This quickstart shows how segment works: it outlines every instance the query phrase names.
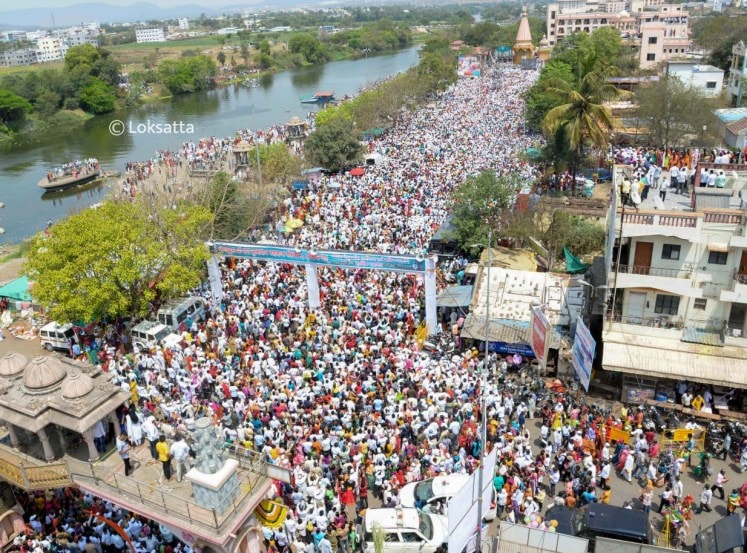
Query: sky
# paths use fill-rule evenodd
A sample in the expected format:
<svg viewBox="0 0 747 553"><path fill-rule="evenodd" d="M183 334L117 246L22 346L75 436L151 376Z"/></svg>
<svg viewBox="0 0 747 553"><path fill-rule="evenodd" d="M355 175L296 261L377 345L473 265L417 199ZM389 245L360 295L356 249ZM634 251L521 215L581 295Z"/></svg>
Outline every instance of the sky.
<svg viewBox="0 0 747 553"><path fill-rule="evenodd" d="M62 7L71 6L77 4L91 2L98 2L110 4L118 6L126 6L138 3L138 0L0 0L0 13L7 12L11 12L17 9L42 8L48 8L52 9ZM187 4L213 4L214 2L204 2L200 0L195 1L189 0L145 0L166 8Z"/></svg>

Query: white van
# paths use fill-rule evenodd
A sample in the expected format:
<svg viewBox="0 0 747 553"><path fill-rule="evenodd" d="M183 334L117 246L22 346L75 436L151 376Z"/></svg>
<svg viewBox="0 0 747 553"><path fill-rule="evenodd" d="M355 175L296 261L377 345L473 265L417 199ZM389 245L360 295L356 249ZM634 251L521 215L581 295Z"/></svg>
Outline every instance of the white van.
<svg viewBox="0 0 747 553"><path fill-rule="evenodd" d="M423 512L413 508L398 508L389 508L367 509L364 518L363 528L364 532L363 539L364 553L375 553L373 532L378 527L384 534L383 553L433 553L441 546L447 542L448 536L448 523L446 517Z"/></svg>
<svg viewBox="0 0 747 553"><path fill-rule="evenodd" d="M71 345L70 340L75 338L75 334L72 324L68 323L60 325L56 322L51 322L40 329L39 334L41 344L46 350L51 351L55 349L68 351Z"/></svg>
<svg viewBox="0 0 747 553"><path fill-rule="evenodd" d="M198 297L184 297L168 301L167 303L158 310L156 319L160 323L169 327L174 330L180 329L186 322L188 318L199 321L203 320L205 316L204 301Z"/></svg>
<svg viewBox="0 0 747 553"><path fill-rule="evenodd" d="M172 330L171 328L159 323L151 321L143 321L135 325L131 330L131 334L133 347L140 351L157 345L165 338L171 334Z"/></svg>

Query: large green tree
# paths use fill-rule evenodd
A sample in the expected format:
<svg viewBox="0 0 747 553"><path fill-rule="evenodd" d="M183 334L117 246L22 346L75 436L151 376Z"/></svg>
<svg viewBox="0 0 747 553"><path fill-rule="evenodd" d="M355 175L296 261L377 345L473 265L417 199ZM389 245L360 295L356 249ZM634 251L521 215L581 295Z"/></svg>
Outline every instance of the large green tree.
<svg viewBox="0 0 747 553"><path fill-rule="evenodd" d="M700 146L711 145L717 138L718 125L712 110L725 106L718 98L709 98L696 88L687 86L676 77L665 75L658 80L641 87L637 90L635 95L638 107L636 114L642 126L648 128L651 141L666 148L673 146L688 146L694 141ZM702 131L705 125L706 131Z"/></svg>
<svg viewBox="0 0 747 553"><path fill-rule="evenodd" d="M356 129L353 122L341 117L336 117L322 127L315 130L307 139L304 145L305 154L312 164L321 166L331 171L340 171L357 163L362 159L363 149L361 145L362 133Z"/></svg>
<svg viewBox="0 0 747 553"><path fill-rule="evenodd" d="M326 55L324 47L317 37L310 33L296 33L290 37L288 44L288 48L291 53L297 54L301 54L307 63L313 64L326 60Z"/></svg>
<svg viewBox="0 0 747 553"><path fill-rule="evenodd" d="M487 244L489 229L496 236L504 230L504 222L509 208L513 203L516 192L521 186L519 179L513 176L497 176L494 171L485 171L470 177L453 193L452 221L455 228L454 232L455 238L462 250L475 253L484 247L476 244Z"/></svg>
<svg viewBox="0 0 747 553"><path fill-rule="evenodd" d="M559 79L550 85L549 92L556 94L561 98L563 103L551 109L545 116L542 123L543 131L555 135L560 127L564 126L570 149L575 154L572 163L572 174L575 174L578 159L582 157L585 146L598 149L604 148L609 140L610 133L614 127L614 118L605 103L621 93L617 88L606 82L604 73L591 70L584 74L577 85Z"/></svg>
<svg viewBox="0 0 747 553"><path fill-rule="evenodd" d="M50 229L49 236L38 235L32 239L24 269L34 284L34 297L48 310L51 317L61 321L89 321L123 316L146 315L152 302L183 294L200 283L205 262L209 255L207 248L200 238L212 218L206 208L177 204L169 208L147 209L137 203L108 201L94 209L86 209L59 222Z"/></svg>
<svg viewBox="0 0 747 553"><path fill-rule="evenodd" d="M79 97L80 105L85 110L95 114L100 114L109 112L114 110L115 106L115 96L110 86L103 81L97 78L91 78L89 82L81 91Z"/></svg>
<svg viewBox="0 0 747 553"><path fill-rule="evenodd" d="M33 109L31 104L24 98L8 90L0 89L0 122L6 125L12 125L22 121L25 115Z"/></svg>

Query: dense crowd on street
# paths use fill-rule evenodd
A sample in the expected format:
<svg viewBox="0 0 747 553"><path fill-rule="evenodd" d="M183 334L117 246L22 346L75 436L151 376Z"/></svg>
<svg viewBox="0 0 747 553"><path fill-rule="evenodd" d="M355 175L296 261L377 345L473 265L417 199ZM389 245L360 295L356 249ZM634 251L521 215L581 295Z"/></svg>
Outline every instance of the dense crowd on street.
<svg viewBox="0 0 747 553"><path fill-rule="evenodd" d="M610 439L611 429L638 428L640 413L618 413L578 402L558 383L549 391L524 360L493 354L486 359L476 348L457 348L451 355L436 356L423 350L417 331L423 320L423 283L419 276L328 268L318 270L322 307L310 310L304 267L228 258L222 264L222 298L213 297L207 284L202 289L207 315L205 320L187 320L179 344L128 353L125 329L110 326L85 345L132 397L131 405L122 410L116 446L130 475L129 452L141 447L163 463L163 479L180 478L190 465L189 447L184 445L197 417L212 417L226 443L258 451L268 460L293 470L295 486L276 483L273 494L288 507L288 516L280 528L264 528L267 552L341 553L355 551L361 540L357 526L372 497L383 506L397 506L402 486L432 476L474 472L482 453L498 448L494 503L499 517L549 530L555 527L542 513L549 506L611 501L609 481L615 470L628 482L639 476L643 485L636 508L649 509L654 488L664 488L662 506L685 523L693 515L693 490L683 491L679 477L686 451L661 451L652 432L636 431L629 446ZM278 231L289 218L301 220L304 226L290 234L277 232L261 238L306 248L332 248L421 255L434 232L447 218L450 193L470 175L487 168L532 182L535 170L519 156L531 143L522 130L522 92L533 83L536 72L502 67L475 79L459 80L432 105L406 115L397 126L370 146L384 157L359 178L346 174L325 178L287 199L279 212ZM203 158L229 151L230 143L208 139L162 158L189 162L199 149ZM96 521L73 515L67 525L83 525L74 536L97 534ZM487 443L480 440L479 396L486 398ZM440 317L449 336L462 317ZM47 508L27 510L27 514L47 517ZM714 476L713 489L723 489L725 479ZM486 364L488 377L483 383L477 376ZM151 537L160 531L147 523Z"/></svg>

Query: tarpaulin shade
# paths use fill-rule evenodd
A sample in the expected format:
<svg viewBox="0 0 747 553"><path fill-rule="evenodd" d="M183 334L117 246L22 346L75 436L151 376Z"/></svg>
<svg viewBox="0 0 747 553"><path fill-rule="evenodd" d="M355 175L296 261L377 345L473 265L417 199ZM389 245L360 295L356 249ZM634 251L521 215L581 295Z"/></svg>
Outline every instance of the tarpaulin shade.
<svg viewBox="0 0 747 553"><path fill-rule="evenodd" d="M0 297L4 297L19 301L31 301L31 295L29 291L29 282L27 276L22 276L0 287Z"/></svg>
<svg viewBox="0 0 747 553"><path fill-rule="evenodd" d="M363 168L358 167L351 169L350 174L352 176L356 176L356 177L364 175L365 171Z"/></svg>

